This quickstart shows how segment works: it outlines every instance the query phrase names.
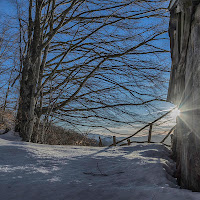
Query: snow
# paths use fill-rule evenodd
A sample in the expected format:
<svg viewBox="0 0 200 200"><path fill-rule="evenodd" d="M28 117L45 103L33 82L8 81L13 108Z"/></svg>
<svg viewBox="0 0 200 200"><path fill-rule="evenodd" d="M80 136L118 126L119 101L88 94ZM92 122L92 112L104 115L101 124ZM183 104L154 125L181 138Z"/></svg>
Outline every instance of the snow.
<svg viewBox="0 0 200 200"><path fill-rule="evenodd" d="M17 134L13 132L9 132L0 136L0 199L5 200L99 200L195 200L200 199L200 193L196 193L188 190L182 189L177 186L176 181L172 176L176 164L169 158L170 152L166 147L160 144L135 144L125 147L114 147L110 148L106 147L101 148L97 147L87 147L47 145L37 144L22 142Z"/></svg>

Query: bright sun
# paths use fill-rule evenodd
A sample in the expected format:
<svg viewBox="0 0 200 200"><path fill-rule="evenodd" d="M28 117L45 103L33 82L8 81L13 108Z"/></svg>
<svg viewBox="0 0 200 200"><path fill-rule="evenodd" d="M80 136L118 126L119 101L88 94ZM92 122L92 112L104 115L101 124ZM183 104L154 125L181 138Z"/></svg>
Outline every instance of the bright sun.
<svg viewBox="0 0 200 200"><path fill-rule="evenodd" d="M175 108L172 112L171 114L174 119L176 119L176 117L180 115L180 110L177 108Z"/></svg>

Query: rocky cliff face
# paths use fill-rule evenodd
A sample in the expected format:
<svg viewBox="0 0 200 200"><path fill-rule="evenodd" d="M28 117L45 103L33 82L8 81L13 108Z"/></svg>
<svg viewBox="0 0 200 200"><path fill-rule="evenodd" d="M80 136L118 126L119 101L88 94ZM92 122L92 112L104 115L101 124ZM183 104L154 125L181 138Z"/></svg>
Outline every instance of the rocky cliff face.
<svg viewBox="0 0 200 200"><path fill-rule="evenodd" d="M184 0L171 1L170 8L170 15L171 13L169 30L171 49L172 65L170 81L168 93L168 101L178 105L182 115L177 119L177 127L173 139L173 147L172 147L177 163L177 174L178 181L183 188L191 189L194 191L200 191L200 1Z"/></svg>

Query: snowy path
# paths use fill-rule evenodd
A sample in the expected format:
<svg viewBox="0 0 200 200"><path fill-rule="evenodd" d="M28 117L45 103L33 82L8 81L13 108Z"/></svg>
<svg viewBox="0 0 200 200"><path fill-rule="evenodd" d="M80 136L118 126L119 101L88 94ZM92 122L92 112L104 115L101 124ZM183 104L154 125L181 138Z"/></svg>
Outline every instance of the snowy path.
<svg viewBox="0 0 200 200"><path fill-rule="evenodd" d="M176 185L176 181L169 174L174 166L174 164L168 157L169 152L165 147L159 144L134 145L129 147L98 148L92 147L60 146L53 146L36 144L21 142L17 136L10 133L0 136L0 199L3 200L119 200L200 200L200 193L196 193L186 190L182 190Z"/></svg>

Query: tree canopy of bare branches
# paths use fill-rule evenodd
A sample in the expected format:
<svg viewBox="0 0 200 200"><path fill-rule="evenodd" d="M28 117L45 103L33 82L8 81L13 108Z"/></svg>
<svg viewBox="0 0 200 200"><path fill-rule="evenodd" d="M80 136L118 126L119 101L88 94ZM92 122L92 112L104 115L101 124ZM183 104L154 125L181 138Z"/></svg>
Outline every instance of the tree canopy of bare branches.
<svg viewBox="0 0 200 200"><path fill-rule="evenodd" d="M135 106L145 106L150 104L151 102L163 100L163 94L160 92L165 82L165 74L168 70L168 67L158 62L158 55L168 52L162 45L161 40L165 39L166 31L165 21L166 17L166 9L162 1L130 0L123 1L115 0L28 0L28 2L16 1L18 8L18 19L20 26L21 55L20 96L17 119L16 130L20 131L21 137L27 141L37 141L37 130L41 119L46 120L49 116L62 120L71 125L76 126L89 126L93 127L104 126L106 129L106 123L129 123L135 116L131 109Z"/></svg>
<svg viewBox="0 0 200 200"><path fill-rule="evenodd" d="M15 87L11 88L11 85L13 81L13 77L15 77L18 73L17 68L18 70L18 57L19 53L18 48L18 35L15 28L14 27L15 31L14 32L12 28L9 24L9 21L5 16L0 18L0 70L0 92L1 94L0 105L3 109L4 110L12 105L16 104L16 98L14 98L18 95L13 96L15 95L10 96L9 94L12 90L13 93L17 92Z"/></svg>

